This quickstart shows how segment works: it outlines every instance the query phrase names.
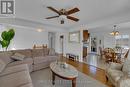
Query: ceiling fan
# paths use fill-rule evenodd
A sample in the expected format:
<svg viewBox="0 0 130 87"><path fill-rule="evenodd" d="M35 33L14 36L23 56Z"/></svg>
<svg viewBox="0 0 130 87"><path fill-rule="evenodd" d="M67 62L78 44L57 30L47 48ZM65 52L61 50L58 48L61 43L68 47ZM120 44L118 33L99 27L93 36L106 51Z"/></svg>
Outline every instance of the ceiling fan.
<svg viewBox="0 0 130 87"><path fill-rule="evenodd" d="M47 17L46 19L58 18L58 16L61 20L61 24L64 24L64 20L67 19L74 20L72 21L78 22L79 20L79 19L68 15L78 12L79 11L80 11L77 7L67 11L68 10L64 9L59 10L59 11L52 7L46 7L52 11L57 13L58 15L57 16Z"/></svg>

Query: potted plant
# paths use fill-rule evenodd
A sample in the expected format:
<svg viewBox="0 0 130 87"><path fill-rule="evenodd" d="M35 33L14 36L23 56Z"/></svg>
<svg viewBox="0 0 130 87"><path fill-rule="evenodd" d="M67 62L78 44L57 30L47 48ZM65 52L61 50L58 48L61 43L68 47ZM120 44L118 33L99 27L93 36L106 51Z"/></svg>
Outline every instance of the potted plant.
<svg viewBox="0 0 130 87"><path fill-rule="evenodd" d="M15 34L15 33L14 29L10 29L6 31L4 31L2 32L1 37L0 44L1 44L4 51L4 48L6 52L8 48L12 39L14 38Z"/></svg>

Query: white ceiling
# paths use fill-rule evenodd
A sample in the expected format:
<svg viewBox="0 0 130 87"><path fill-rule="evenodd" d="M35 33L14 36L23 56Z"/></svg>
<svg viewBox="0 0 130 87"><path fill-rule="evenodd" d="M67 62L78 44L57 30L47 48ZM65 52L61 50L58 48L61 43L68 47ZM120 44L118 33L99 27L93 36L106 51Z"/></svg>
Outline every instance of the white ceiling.
<svg viewBox="0 0 130 87"><path fill-rule="evenodd" d="M15 17L19 19L22 19L45 24L57 27L70 28L82 25L91 25L95 23L96 20L96 22L104 20L103 21L103 23L108 22L106 21L110 20L114 22L117 22L126 21L126 19L127 19L128 22L130 19L127 18L123 18L120 21L119 18L122 17L126 17L126 13L128 15L130 15L130 4L129 6L130 0L15 0L16 4L16 13ZM68 20L64 23L66 24L61 25L58 19L59 18L48 20L44 19L49 16L53 16L57 15L57 14L47 9L46 6L51 6L55 8L60 10L62 8L68 9L72 8L77 7L80 9L80 12L73 14L74 16L79 18L80 20L78 23ZM118 20L115 19L118 17Z"/></svg>
<svg viewBox="0 0 130 87"><path fill-rule="evenodd" d="M104 32L108 32L106 33L113 31L114 29L114 25L106 25L104 26L97 27L95 28L89 29L89 32L93 32L97 33L102 32L103 33ZM126 22L126 23L115 24L117 25L116 30L120 32L124 32L129 34L130 32L130 22Z"/></svg>

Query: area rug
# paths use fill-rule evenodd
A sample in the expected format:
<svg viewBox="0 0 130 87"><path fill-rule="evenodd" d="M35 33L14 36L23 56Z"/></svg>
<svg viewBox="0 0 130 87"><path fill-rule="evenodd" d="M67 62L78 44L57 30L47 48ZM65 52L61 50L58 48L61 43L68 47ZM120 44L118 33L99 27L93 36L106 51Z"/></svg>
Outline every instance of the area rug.
<svg viewBox="0 0 130 87"><path fill-rule="evenodd" d="M51 77L52 74L49 68L48 68L41 70L31 73L31 76L34 87L72 87L71 82L72 81L65 80L58 77L56 77L55 84L56 85L52 85L52 75ZM76 83L76 87L107 87L107 86L92 78L80 72L79 71Z"/></svg>

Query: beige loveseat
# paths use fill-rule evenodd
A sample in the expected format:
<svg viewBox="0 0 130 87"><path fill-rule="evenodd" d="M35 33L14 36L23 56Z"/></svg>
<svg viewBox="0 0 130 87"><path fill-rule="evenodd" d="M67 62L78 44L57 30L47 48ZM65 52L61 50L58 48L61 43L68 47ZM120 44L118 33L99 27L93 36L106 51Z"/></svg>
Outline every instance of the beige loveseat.
<svg viewBox="0 0 130 87"><path fill-rule="evenodd" d="M50 55L50 51L54 50L52 49L46 48L44 49L30 49L18 50L14 50L6 52L0 52L0 59L4 61L6 64L6 65L5 69L1 72L0 73L0 87L33 87L29 72L36 71L34 70L39 70L44 68L49 67L49 64L54 61L58 58L58 54L57 56L54 52L53 54L51 53ZM26 56L25 57L23 60L19 61L15 61L10 57L16 53L18 53Z"/></svg>
<svg viewBox="0 0 130 87"><path fill-rule="evenodd" d="M128 60L123 63L125 64L112 63L111 62L108 68L107 67L106 74L107 80L108 80L116 87L130 87L130 60Z"/></svg>

